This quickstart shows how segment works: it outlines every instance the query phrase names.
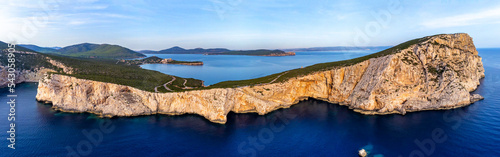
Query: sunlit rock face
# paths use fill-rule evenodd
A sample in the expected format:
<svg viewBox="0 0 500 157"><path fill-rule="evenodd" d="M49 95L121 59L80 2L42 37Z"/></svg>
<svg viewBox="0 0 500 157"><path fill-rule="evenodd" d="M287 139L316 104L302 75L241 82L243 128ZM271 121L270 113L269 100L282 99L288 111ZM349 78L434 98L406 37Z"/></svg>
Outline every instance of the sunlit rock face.
<svg viewBox="0 0 500 157"><path fill-rule="evenodd" d="M9 67L6 65L1 65L0 63L0 88L9 87L7 86L11 83L12 77L13 74L14 78L14 83L17 84L27 82L37 82L46 75L47 72L56 72L52 69L48 69L43 67L36 68L31 70L19 70L19 68L10 72L9 71ZM65 66L65 65L59 62L53 60L48 57L47 56L47 61L54 66L58 68L61 68L64 72L69 74L73 73L73 69ZM21 51L17 53L31 53L29 52L24 52Z"/></svg>
<svg viewBox="0 0 500 157"><path fill-rule="evenodd" d="M215 123L225 123L227 114L231 111L237 113L255 112L262 115L280 108L286 108L305 99L312 98L348 106L355 111L365 114L389 114L394 113L403 114L414 111L447 109L465 106L483 98L479 95L470 95L479 85L479 80L484 77L484 69L481 60L470 36L466 34L445 34L431 37L424 41L409 47L391 55L367 60L350 66L340 67L332 70L316 72L311 74L290 79L284 82L235 88L214 89L169 93L153 93L126 86L81 79L62 75L53 74L40 80L36 98L40 101L51 102L57 110L75 112L88 112L106 116L132 116L156 114L164 114L175 115L191 113L200 115Z"/></svg>

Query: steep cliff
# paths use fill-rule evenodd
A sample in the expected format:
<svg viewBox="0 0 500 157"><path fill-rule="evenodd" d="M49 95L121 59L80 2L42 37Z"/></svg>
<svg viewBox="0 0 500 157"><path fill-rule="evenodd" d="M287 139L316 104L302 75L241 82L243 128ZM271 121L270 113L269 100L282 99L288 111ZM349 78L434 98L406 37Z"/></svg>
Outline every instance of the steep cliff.
<svg viewBox="0 0 500 157"><path fill-rule="evenodd" d="M220 123L225 123L227 114L231 111L237 113L255 112L262 115L280 108L286 108L304 99L312 98L348 106L358 112L366 114L387 114L396 113L403 114L407 112L455 108L467 105L483 98L481 96L469 94L479 86L479 79L484 78L484 71L481 60L470 37L466 34L449 34L428 37L423 41L398 50L392 54L370 59L348 66L336 67L330 70L319 71L306 75L293 78L280 82L234 88L223 88L167 93L153 93L126 86L81 79L63 75L51 74L40 80L36 98L40 101L51 102L56 109L74 112L90 112L105 116L131 116L157 114L165 114L176 115L189 113L201 115L213 122Z"/></svg>
<svg viewBox="0 0 500 157"><path fill-rule="evenodd" d="M21 71L16 71L12 74L15 74L15 79L14 83L16 84L26 82L37 82L40 80L41 76L39 75L38 70L30 71L32 70L23 70ZM11 74L8 72L8 68L0 65L0 88L8 87L6 86L10 83L8 75Z"/></svg>
<svg viewBox="0 0 500 157"><path fill-rule="evenodd" d="M62 64L47 57L44 57L46 59L47 63L51 65L50 67L35 66L30 68L15 68L14 72L12 73L15 75L15 79L14 83L17 84L25 82L39 82L40 79L48 72L52 72L56 71L54 69L60 68L64 70L66 72L71 73L71 71L67 70L69 69ZM2 88L7 87L10 82L9 79L8 75L9 75L8 67L0 65L0 88ZM38 57L43 57L38 54L37 54L32 53L27 55L32 55ZM17 55L21 55L23 53L27 53L25 52L19 52L15 54ZM21 58L22 61L26 58ZM20 65L19 63L15 65Z"/></svg>

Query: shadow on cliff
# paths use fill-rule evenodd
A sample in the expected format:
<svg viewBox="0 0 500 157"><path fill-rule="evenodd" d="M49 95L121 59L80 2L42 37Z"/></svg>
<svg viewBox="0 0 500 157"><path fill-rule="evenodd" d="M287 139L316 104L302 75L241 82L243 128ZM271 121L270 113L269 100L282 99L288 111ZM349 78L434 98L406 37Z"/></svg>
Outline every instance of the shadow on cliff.
<svg viewBox="0 0 500 157"><path fill-rule="evenodd" d="M402 135L415 133L421 130L414 126L429 125L429 117L441 117L444 111L428 111L409 113L405 116L396 114L388 115L364 115L353 111L347 107L336 104L332 104L321 100L309 99L285 109L280 109L264 115L259 115L255 113L237 113L229 112L227 119L227 123L223 125L211 122L201 116L193 114L187 114L174 116L162 115L156 115L132 117L119 117L111 118L112 122L119 127L128 128L131 124L143 126L146 133L149 129L154 130L158 130L157 128L164 128L160 130L178 130L195 133L199 135L209 135L205 137L228 138L239 130L251 130L261 128L272 128L277 126L292 130L297 126L302 126L306 123L315 127L322 126L327 126L338 133L352 138L369 139L376 138L377 130L363 130L367 128L387 127L396 132L406 132ZM45 117L47 122L52 123L57 123L61 125L68 123L79 123L80 127L84 128L88 125L94 125L103 119L89 113L68 113L53 110L50 104L45 104L38 101L38 112ZM468 107L458 109L467 112ZM435 116L429 116L430 113ZM365 133L358 133L361 131Z"/></svg>

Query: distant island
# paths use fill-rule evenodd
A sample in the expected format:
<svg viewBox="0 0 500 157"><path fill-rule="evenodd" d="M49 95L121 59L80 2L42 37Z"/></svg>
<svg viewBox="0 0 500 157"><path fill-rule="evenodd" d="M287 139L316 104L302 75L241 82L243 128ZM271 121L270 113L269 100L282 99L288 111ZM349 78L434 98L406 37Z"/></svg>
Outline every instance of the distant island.
<svg viewBox="0 0 500 157"><path fill-rule="evenodd" d="M163 50L158 51L146 50L139 51L140 53L149 54L194 54L215 55L240 55L261 56L293 56L296 54L293 52L285 52L281 50L267 50L263 49L255 50L240 50L236 51L223 48L204 49L202 48L190 49L186 49L176 46L171 48Z"/></svg>
<svg viewBox="0 0 500 157"><path fill-rule="evenodd" d="M161 114L173 115L190 114L198 114L215 123L226 124L228 113L256 113L263 115L281 108L287 108L305 99L312 98L346 106L362 114L404 114L417 111L449 109L466 106L482 99L480 95L473 93L480 84L480 79L485 77L483 65L471 37L465 33L433 35L408 41L376 53L347 60L322 63L246 80L226 81L207 86L200 80L169 75L156 71L143 69L136 65L165 61L157 57L131 61L129 66L125 60L120 65L120 60L113 60L80 58L41 53L22 47L15 47L16 79L8 80L9 68L2 65L8 65L7 44L0 41L0 77L0 87L5 87L12 83L38 82L36 100L52 104L55 110L71 112L90 112L104 117L123 116L135 116ZM238 51L239 56L247 51Z"/></svg>
<svg viewBox="0 0 500 157"><path fill-rule="evenodd" d="M293 52L287 52L280 50L266 50L263 49L259 50L249 50L233 51L217 53L206 53L203 55L241 55L258 56L295 56L295 53Z"/></svg>
<svg viewBox="0 0 500 157"><path fill-rule="evenodd" d="M238 55L261 56L294 56L297 51L347 51L370 50L381 50L389 48L388 46L355 47L340 46L334 47L321 47L301 48L297 48L274 50L259 49L257 50L231 50L224 48L211 48L207 49L201 48L189 49L185 49L178 46L175 46L171 48L158 51L150 50L142 50L137 52L119 45L101 44L82 43L65 47L41 47L36 45L24 44L18 45L38 52L57 55L82 58L118 59L127 59L142 58L147 57L143 54L193 54L216 55ZM193 64L191 63L178 63L181 64ZM174 60L173 62L178 62Z"/></svg>
<svg viewBox="0 0 500 157"><path fill-rule="evenodd" d="M190 49L186 49L176 46L173 47L168 49L157 51L147 50L139 51L139 52L147 54L197 54L214 53L218 53L227 52L231 51L231 50L223 48L203 49L203 48Z"/></svg>
<svg viewBox="0 0 500 157"><path fill-rule="evenodd" d="M123 64L130 65L134 65L153 64L175 64L186 65L199 66L203 65L203 62L201 61L179 61L171 59L172 58L163 59L156 56L152 56L147 58L134 60L125 60L123 59L118 61L117 64L121 63Z"/></svg>

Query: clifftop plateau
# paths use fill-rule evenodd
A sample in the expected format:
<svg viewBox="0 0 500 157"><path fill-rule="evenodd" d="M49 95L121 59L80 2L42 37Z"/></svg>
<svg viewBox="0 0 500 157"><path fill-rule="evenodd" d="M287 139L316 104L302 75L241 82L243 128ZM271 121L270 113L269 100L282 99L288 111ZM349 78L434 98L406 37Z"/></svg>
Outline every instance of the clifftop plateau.
<svg viewBox="0 0 500 157"><path fill-rule="evenodd" d="M297 69L266 77L269 81L249 86L236 86L229 88L216 87L165 93L159 93L141 90L133 87L115 84L82 79L70 76L55 74L47 75L39 81L37 100L52 103L54 108L64 111L77 112L88 112L106 116L132 116L158 114L180 115L188 113L200 115L215 123L223 123L227 121L226 115L230 112L241 113L254 112L262 115L281 108L287 108L305 99L312 98L347 106L357 112L365 114L404 114L415 111L447 109L465 106L483 98L479 95L471 94L477 87L481 78L485 77L482 62L470 36L466 34L442 34L413 40L376 54L346 61L319 64L303 68L311 70L306 73L298 73L302 69Z"/></svg>

